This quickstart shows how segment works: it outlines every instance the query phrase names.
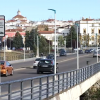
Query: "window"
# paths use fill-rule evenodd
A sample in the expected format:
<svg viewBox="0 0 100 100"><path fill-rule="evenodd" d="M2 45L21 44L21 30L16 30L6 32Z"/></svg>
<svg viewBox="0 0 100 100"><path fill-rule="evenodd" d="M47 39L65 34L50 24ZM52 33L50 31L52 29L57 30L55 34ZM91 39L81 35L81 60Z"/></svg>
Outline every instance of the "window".
<svg viewBox="0 0 100 100"><path fill-rule="evenodd" d="M83 29L83 33L86 33L86 29Z"/></svg>
<svg viewBox="0 0 100 100"><path fill-rule="evenodd" d="M100 33L100 28L99 30L99 35Z"/></svg>
<svg viewBox="0 0 100 100"><path fill-rule="evenodd" d="M92 27L94 27L94 24L92 22Z"/></svg>
<svg viewBox="0 0 100 100"><path fill-rule="evenodd" d="M92 29L91 31L92 35L94 33L94 29Z"/></svg>
<svg viewBox="0 0 100 100"><path fill-rule="evenodd" d="M90 38L93 40L91 41L94 41L94 37Z"/></svg>

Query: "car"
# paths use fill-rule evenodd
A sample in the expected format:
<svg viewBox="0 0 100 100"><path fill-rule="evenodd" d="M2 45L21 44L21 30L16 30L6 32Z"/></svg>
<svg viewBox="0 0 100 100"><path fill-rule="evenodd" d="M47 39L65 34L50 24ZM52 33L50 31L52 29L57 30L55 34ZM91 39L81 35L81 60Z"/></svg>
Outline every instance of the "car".
<svg viewBox="0 0 100 100"><path fill-rule="evenodd" d="M98 56L99 58L100 56L100 51L98 51L98 55L97 56L97 51L94 51L93 54L93 58Z"/></svg>
<svg viewBox="0 0 100 100"><path fill-rule="evenodd" d="M58 51L59 53L65 51L63 52L67 52L63 49L59 49Z"/></svg>
<svg viewBox="0 0 100 100"><path fill-rule="evenodd" d="M67 53L64 51L60 51L59 56L67 56Z"/></svg>
<svg viewBox="0 0 100 100"><path fill-rule="evenodd" d="M33 68L37 68L37 66L40 60L44 58L36 58L33 63Z"/></svg>
<svg viewBox="0 0 100 100"><path fill-rule="evenodd" d="M79 54L83 54L83 50L79 50Z"/></svg>
<svg viewBox="0 0 100 100"><path fill-rule="evenodd" d="M91 52L95 51L93 50L95 49L90 49Z"/></svg>
<svg viewBox="0 0 100 100"><path fill-rule="evenodd" d="M37 70L37 74L45 72L52 72L50 73L54 74L54 67L55 63L53 59L41 59L38 64ZM58 73L58 68L59 70L58 66L58 63L56 63L56 73Z"/></svg>
<svg viewBox="0 0 100 100"><path fill-rule="evenodd" d="M91 50L90 49L86 49L85 52L86 53L91 53Z"/></svg>
<svg viewBox="0 0 100 100"><path fill-rule="evenodd" d="M49 59L54 59L54 54L48 54L46 58Z"/></svg>
<svg viewBox="0 0 100 100"><path fill-rule="evenodd" d="M0 60L0 65L1 71L0 69L1 75L5 75L7 77L9 75L13 75L13 67L12 66L8 61Z"/></svg>

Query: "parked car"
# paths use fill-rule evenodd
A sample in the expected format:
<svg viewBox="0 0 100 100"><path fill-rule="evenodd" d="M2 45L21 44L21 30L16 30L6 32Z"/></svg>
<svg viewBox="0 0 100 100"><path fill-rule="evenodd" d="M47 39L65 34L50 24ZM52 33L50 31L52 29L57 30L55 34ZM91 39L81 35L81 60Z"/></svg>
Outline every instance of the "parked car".
<svg viewBox="0 0 100 100"><path fill-rule="evenodd" d="M67 56L67 53L64 51L60 51L59 56Z"/></svg>
<svg viewBox="0 0 100 100"><path fill-rule="evenodd" d="M91 53L91 50L90 49L86 49L85 52L86 53Z"/></svg>
<svg viewBox="0 0 100 100"><path fill-rule="evenodd" d="M83 54L83 50L79 50L79 54Z"/></svg>
<svg viewBox="0 0 100 100"><path fill-rule="evenodd" d="M53 59L41 59L38 64L37 70L37 74L39 74L41 71L41 73L45 72L49 72L54 73L54 67L55 63ZM58 71L58 63L56 63L56 74Z"/></svg>
<svg viewBox="0 0 100 100"><path fill-rule="evenodd" d="M13 68L11 64L7 61L2 61L4 60L1 61L0 59L0 65L1 71L0 69L1 75L5 75L7 77L9 75L13 75Z"/></svg>
<svg viewBox="0 0 100 100"><path fill-rule="evenodd" d="M37 68L37 66L40 60L44 58L36 58L33 63L33 68Z"/></svg>
<svg viewBox="0 0 100 100"><path fill-rule="evenodd" d="M49 59L54 59L54 54L48 54L46 58Z"/></svg>
<svg viewBox="0 0 100 100"><path fill-rule="evenodd" d="M99 50L97 55L97 51L94 51L93 53L93 57L98 57L96 56L100 57L100 52Z"/></svg>

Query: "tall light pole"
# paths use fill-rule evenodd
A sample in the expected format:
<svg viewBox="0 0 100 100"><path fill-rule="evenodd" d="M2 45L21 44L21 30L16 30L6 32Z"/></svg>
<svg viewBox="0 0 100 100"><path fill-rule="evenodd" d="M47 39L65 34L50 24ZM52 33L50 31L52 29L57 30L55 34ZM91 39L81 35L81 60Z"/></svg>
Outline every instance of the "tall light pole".
<svg viewBox="0 0 100 100"><path fill-rule="evenodd" d="M39 57L39 46L38 35L37 36L37 57Z"/></svg>
<svg viewBox="0 0 100 100"><path fill-rule="evenodd" d="M24 42L24 62L25 60L25 37L22 39L24 39L23 44Z"/></svg>
<svg viewBox="0 0 100 100"><path fill-rule="evenodd" d="M96 32L96 38L97 42L96 40L97 44L97 64L98 62L98 34Z"/></svg>
<svg viewBox="0 0 100 100"><path fill-rule="evenodd" d="M47 9L53 11L54 13L55 25L55 44L54 57L55 63L54 70L54 74L56 74L56 10L52 9Z"/></svg>
<svg viewBox="0 0 100 100"><path fill-rule="evenodd" d="M78 24L76 22L77 30L77 69L79 69L79 54L78 51L79 53L78 48Z"/></svg>

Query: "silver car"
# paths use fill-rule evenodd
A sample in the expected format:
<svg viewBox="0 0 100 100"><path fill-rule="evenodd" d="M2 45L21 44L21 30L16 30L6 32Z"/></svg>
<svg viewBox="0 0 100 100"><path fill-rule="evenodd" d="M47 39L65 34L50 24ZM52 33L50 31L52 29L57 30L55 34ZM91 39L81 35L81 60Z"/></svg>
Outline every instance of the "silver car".
<svg viewBox="0 0 100 100"><path fill-rule="evenodd" d="M93 53L93 57L98 57L96 56L100 57L100 52L99 50L97 55L97 51L94 51Z"/></svg>

